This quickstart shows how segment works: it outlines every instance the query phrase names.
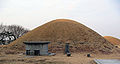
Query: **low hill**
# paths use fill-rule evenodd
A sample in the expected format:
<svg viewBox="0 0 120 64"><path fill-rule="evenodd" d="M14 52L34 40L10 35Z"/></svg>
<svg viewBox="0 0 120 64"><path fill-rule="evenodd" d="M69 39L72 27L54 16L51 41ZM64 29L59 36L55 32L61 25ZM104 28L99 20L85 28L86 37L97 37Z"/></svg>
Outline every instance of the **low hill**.
<svg viewBox="0 0 120 64"><path fill-rule="evenodd" d="M110 42L115 45L120 45L120 39L110 36L104 36L104 38Z"/></svg>

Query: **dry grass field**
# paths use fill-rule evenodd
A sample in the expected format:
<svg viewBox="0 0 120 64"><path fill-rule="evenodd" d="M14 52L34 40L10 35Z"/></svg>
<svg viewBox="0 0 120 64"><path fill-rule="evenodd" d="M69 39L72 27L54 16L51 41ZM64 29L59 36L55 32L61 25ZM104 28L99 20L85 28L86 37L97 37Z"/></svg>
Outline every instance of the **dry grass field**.
<svg viewBox="0 0 120 64"><path fill-rule="evenodd" d="M62 54L58 54L55 56L27 56L20 54L14 54L4 55L0 55L0 64L96 64L92 61L95 59L120 59L120 54L108 54L110 55L106 54L108 55L103 54L105 55L101 54L91 54L91 57L86 57L86 54L88 53L73 53L71 57L67 57L66 55Z"/></svg>

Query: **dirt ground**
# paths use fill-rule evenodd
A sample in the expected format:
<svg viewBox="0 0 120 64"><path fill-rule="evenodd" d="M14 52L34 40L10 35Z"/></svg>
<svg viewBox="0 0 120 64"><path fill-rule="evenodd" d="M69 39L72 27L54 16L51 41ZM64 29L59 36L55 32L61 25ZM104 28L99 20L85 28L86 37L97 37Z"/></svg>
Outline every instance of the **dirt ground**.
<svg viewBox="0 0 120 64"><path fill-rule="evenodd" d="M108 55L98 54L91 54L91 57L86 57L87 53L73 53L71 57L67 57L66 55L62 54L57 54L54 56L28 56L21 54L14 54L4 55L0 55L0 64L96 64L92 61L95 59L120 59L120 54L112 54Z"/></svg>

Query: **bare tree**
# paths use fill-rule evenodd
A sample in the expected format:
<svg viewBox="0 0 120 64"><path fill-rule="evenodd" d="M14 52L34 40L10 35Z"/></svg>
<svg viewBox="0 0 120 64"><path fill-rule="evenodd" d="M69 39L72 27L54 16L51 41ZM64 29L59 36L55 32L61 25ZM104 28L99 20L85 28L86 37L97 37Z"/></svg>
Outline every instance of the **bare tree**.
<svg viewBox="0 0 120 64"><path fill-rule="evenodd" d="M29 30L22 27L23 26L13 25L9 25L7 29L8 31L13 33L15 35L16 39L20 37L29 31Z"/></svg>
<svg viewBox="0 0 120 64"><path fill-rule="evenodd" d="M0 24L0 33L4 31L5 30L6 26L2 24Z"/></svg>
<svg viewBox="0 0 120 64"><path fill-rule="evenodd" d="M29 30L24 28L24 27L17 25L7 25L9 26L1 24L0 27L0 45L4 45L8 44L13 41L20 37L29 31Z"/></svg>

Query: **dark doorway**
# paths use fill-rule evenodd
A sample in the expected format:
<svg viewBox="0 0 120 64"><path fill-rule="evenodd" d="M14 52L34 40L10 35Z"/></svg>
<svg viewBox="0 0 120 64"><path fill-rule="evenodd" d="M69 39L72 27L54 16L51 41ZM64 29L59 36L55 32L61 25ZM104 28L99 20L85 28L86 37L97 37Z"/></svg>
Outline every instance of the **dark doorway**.
<svg viewBox="0 0 120 64"><path fill-rule="evenodd" d="M30 50L26 50L26 55L30 55Z"/></svg>
<svg viewBox="0 0 120 64"><path fill-rule="evenodd" d="M40 55L40 50L34 50L34 55Z"/></svg>

